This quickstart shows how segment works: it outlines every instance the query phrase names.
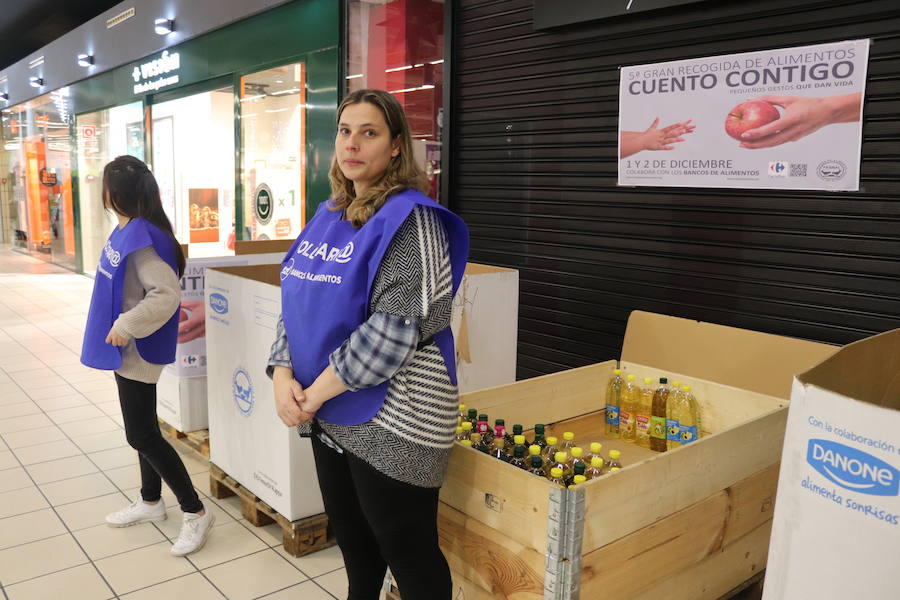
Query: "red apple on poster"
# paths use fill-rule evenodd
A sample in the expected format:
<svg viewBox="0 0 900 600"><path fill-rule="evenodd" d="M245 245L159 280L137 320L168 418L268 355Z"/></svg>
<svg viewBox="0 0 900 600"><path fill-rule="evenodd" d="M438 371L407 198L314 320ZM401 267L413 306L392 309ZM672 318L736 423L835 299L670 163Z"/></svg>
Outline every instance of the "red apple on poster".
<svg viewBox="0 0 900 600"><path fill-rule="evenodd" d="M731 109L725 121L725 129L727 134L738 141L742 141L741 135L746 131L763 126L780 118L780 114L777 108L770 103L758 100L752 100L740 104Z"/></svg>

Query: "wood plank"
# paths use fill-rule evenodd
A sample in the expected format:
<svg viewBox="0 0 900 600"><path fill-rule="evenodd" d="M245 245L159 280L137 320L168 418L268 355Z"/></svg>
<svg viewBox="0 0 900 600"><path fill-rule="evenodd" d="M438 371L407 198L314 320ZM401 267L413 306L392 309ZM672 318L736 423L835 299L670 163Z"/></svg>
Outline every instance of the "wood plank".
<svg viewBox="0 0 900 600"><path fill-rule="evenodd" d="M458 586L466 588L464 599L476 598L514 600L542 600L544 592L543 580L545 564L544 554L517 542L503 531L497 531L441 502L438 515L438 530L441 547L453 573L455 582L454 589Z"/></svg>
<svg viewBox="0 0 900 600"><path fill-rule="evenodd" d="M673 590L678 590L674 597L695 600L715 600L729 593L737 584L753 577L765 568L768 554L769 541L773 521L768 520L748 534L699 563L674 575L665 581L635 596L630 600L659 600L673 597Z"/></svg>
<svg viewBox="0 0 900 600"><path fill-rule="evenodd" d="M632 463L618 472L583 484L585 496L585 526L582 551L587 554L706 498L740 481L748 475L766 468L780 461L788 409L782 408L728 431L718 433L694 443L637 463Z"/></svg>
<svg viewBox="0 0 900 600"><path fill-rule="evenodd" d="M581 588L587 598L602 597L606 600L613 600L630 598L721 551L772 518L779 465L775 464L729 487L670 516L583 556ZM742 582L733 581L732 588Z"/></svg>
<svg viewBox="0 0 900 600"><path fill-rule="evenodd" d="M508 537L523 545L545 553L547 544L547 522L549 494L554 484L475 450L456 444L452 452L447 474L440 492L440 501L483 523L486 529L495 531L495 535Z"/></svg>

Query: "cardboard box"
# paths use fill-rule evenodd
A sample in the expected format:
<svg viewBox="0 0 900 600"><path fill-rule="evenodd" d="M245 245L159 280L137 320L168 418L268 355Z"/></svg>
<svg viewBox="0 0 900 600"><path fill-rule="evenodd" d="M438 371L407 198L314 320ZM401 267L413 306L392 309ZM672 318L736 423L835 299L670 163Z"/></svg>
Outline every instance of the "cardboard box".
<svg viewBox="0 0 900 600"><path fill-rule="evenodd" d="M836 347L651 313L633 312L629 320L620 363L625 372L650 377L670 376L692 386L702 408L702 439L662 454L606 437L604 419L605 387L616 365L615 360L462 395L460 400L493 418L504 417L507 425L549 423L552 436L570 430L581 443L602 442L605 450L621 449L624 469L568 490L478 452L457 445L453 451L439 509L439 533L454 579L453 598L522 600L555 599L718 599L765 568L779 462L792 376L832 354Z"/></svg>
<svg viewBox="0 0 900 600"><path fill-rule="evenodd" d="M180 377L164 369L157 384L157 416L179 431L184 432L195 431L208 428L207 383L207 376L193 377Z"/></svg>
<svg viewBox="0 0 900 600"><path fill-rule="evenodd" d="M206 272L208 371L210 460L286 518L295 520L324 512L324 508L319 490L310 441L300 438L295 428L287 428L276 415L272 382L266 375L266 366L280 311L280 265L211 268Z"/></svg>
<svg viewBox="0 0 900 600"><path fill-rule="evenodd" d="M472 263L468 263L459 289L453 301L451 325L456 344L458 387L460 393L515 382L516 376L519 283L519 274L517 270Z"/></svg>
<svg viewBox="0 0 900 600"><path fill-rule="evenodd" d="M814 598L822 600L852 598L867 599L899 599L898 556L900 549L900 390L900 329L850 344L825 361L795 378L791 397L763 600Z"/></svg>

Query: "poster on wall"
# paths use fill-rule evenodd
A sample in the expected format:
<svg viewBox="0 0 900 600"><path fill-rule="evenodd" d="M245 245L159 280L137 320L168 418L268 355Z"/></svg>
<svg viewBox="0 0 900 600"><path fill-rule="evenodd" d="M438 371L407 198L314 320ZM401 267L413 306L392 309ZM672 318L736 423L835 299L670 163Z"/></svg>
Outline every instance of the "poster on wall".
<svg viewBox="0 0 900 600"><path fill-rule="evenodd" d="M191 188L188 190L190 217L190 243L219 242L219 190L214 188Z"/></svg>
<svg viewBox="0 0 900 600"><path fill-rule="evenodd" d="M626 186L656 186L858 191L862 131L861 120L870 40L852 41L623 67L620 71L618 184Z"/></svg>
<svg viewBox="0 0 900 600"><path fill-rule="evenodd" d="M126 135L127 153L143 161L144 159L144 147L143 124L140 120L139 122L129 123L125 125Z"/></svg>

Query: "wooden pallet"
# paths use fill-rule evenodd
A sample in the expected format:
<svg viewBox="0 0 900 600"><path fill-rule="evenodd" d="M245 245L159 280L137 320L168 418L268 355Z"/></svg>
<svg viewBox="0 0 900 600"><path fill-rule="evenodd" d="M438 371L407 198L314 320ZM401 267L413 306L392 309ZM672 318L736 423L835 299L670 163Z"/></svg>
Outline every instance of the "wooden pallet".
<svg viewBox="0 0 900 600"><path fill-rule="evenodd" d="M209 438L208 430L207 429L184 433L176 429L171 425L161 419L158 419L159 426L162 433L174 442L188 449L192 450L207 459L210 457Z"/></svg>
<svg viewBox="0 0 900 600"><path fill-rule="evenodd" d="M272 508L214 464L210 462L210 489L214 498L220 499L236 495L240 498L242 516L255 526L263 526L275 522L281 526L285 550L293 556L297 557L312 553L332 546L336 543L328 528L328 520L325 514L316 515L295 521L290 521Z"/></svg>

